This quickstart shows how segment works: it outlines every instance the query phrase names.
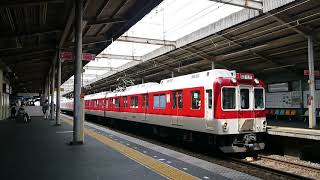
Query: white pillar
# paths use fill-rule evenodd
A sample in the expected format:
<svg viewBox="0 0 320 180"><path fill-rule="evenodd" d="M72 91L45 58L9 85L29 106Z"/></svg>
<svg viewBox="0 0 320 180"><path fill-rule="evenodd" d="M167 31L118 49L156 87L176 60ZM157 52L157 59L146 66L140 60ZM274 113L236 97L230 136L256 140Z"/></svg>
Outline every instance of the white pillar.
<svg viewBox="0 0 320 180"><path fill-rule="evenodd" d="M56 87L57 85L56 101L56 125L60 126L61 125L60 114L60 94L61 78L61 62L59 58L57 58L57 83Z"/></svg>
<svg viewBox="0 0 320 180"><path fill-rule="evenodd" d="M81 139L81 133L82 135L81 128L81 104L80 100L81 92L81 79L82 57L82 28L83 4L83 0L74 0L75 4L75 34L74 32L75 38L75 47L74 52L75 50L74 68L75 72L74 77L74 104L73 125L73 143L83 143L83 139Z"/></svg>
<svg viewBox="0 0 320 180"><path fill-rule="evenodd" d="M313 38L312 36L308 36L308 56L309 74L309 88L310 94L308 102L309 114L309 128L315 128L316 126L316 100L317 98L315 96L315 86L314 67L314 61Z"/></svg>
<svg viewBox="0 0 320 180"><path fill-rule="evenodd" d="M50 116L50 120L54 120L54 96L55 80L55 65L53 62L52 66L51 83L51 107Z"/></svg>

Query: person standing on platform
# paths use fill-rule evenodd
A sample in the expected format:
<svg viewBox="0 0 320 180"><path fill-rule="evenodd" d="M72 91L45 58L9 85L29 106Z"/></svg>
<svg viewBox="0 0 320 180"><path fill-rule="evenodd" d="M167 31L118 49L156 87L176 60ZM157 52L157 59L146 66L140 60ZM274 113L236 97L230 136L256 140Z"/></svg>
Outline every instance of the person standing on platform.
<svg viewBox="0 0 320 180"><path fill-rule="evenodd" d="M42 108L44 114L44 118L46 121L49 117L49 105L48 100L45 100L45 101Z"/></svg>

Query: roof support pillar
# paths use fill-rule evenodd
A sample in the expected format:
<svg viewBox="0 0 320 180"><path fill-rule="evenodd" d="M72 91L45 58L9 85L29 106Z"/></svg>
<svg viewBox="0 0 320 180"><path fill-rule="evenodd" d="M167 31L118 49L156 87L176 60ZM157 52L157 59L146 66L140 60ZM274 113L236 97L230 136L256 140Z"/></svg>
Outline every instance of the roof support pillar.
<svg viewBox="0 0 320 180"><path fill-rule="evenodd" d="M57 58L57 81L56 88L57 86L56 101L56 125L59 126L61 125L60 114L60 94L61 78L61 63L60 58Z"/></svg>
<svg viewBox="0 0 320 180"><path fill-rule="evenodd" d="M312 36L308 36L308 56L309 74L309 86L310 94L308 100L309 118L309 128L315 128L316 126L316 110L315 106L317 97L315 97L315 86L314 67L314 50L313 41L314 41Z"/></svg>
<svg viewBox="0 0 320 180"><path fill-rule="evenodd" d="M55 63L52 64L51 79L51 103L50 116L50 120L54 120L54 95L55 79Z"/></svg>
<svg viewBox="0 0 320 180"><path fill-rule="evenodd" d="M81 128L81 111L82 113L81 106L81 80L82 58L82 30L83 8L83 0L74 0L75 4L75 34L74 32L75 38L75 50L74 48L75 53L74 68L75 72L74 77L74 101L73 128L73 143L76 144L82 144L84 139L81 130L83 131L83 128Z"/></svg>
<svg viewBox="0 0 320 180"><path fill-rule="evenodd" d="M215 62L213 60L211 63L211 69L214 70L215 68Z"/></svg>

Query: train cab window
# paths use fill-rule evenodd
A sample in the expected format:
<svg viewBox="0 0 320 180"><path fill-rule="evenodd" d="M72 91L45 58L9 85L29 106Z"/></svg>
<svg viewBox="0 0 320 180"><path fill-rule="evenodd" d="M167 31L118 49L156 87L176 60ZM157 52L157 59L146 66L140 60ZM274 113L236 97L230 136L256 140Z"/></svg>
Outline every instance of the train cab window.
<svg viewBox="0 0 320 180"><path fill-rule="evenodd" d="M120 106L120 99L118 98L116 98L114 99L115 103L114 104L116 108L119 108Z"/></svg>
<svg viewBox="0 0 320 180"><path fill-rule="evenodd" d="M240 89L240 101L241 109L249 109L250 105L250 96L249 89Z"/></svg>
<svg viewBox="0 0 320 180"><path fill-rule="evenodd" d="M264 90L259 88L260 89L254 89L255 107L255 109L264 109Z"/></svg>
<svg viewBox="0 0 320 180"><path fill-rule="evenodd" d="M128 106L128 100L126 95L124 98L123 96L123 104L124 108L127 108Z"/></svg>
<svg viewBox="0 0 320 180"><path fill-rule="evenodd" d="M223 88L222 91L222 103L223 109L228 109L226 110L232 109L236 109L236 89L234 88Z"/></svg>
<svg viewBox="0 0 320 180"><path fill-rule="evenodd" d="M162 109L166 108L166 97L163 93L162 95L155 95L153 96L154 104L154 108L157 109Z"/></svg>
<svg viewBox="0 0 320 180"><path fill-rule="evenodd" d="M208 105L207 103L208 108L207 106L208 109L212 109L212 90L206 90Z"/></svg>
<svg viewBox="0 0 320 180"><path fill-rule="evenodd" d="M191 91L191 108L194 109L200 109L201 106L201 102L200 91L198 90L194 91Z"/></svg>
<svg viewBox="0 0 320 180"><path fill-rule="evenodd" d="M133 108L138 108L138 96L134 96L130 98L130 107Z"/></svg>
<svg viewBox="0 0 320 180"><path fill-rule="evenodd" d="M144 108L148 108L148 104L149 104L148 100L148 96L146 93L144 96L143 94L142 101L142 107Z"/></svg>

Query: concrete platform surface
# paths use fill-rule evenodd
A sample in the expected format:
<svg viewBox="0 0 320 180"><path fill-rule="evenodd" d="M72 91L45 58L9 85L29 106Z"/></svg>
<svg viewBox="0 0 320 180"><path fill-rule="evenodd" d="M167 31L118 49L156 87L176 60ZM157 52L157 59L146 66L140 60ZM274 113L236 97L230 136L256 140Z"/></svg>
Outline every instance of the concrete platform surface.
<svg viewBox="0 0 320 180"><path fill-rule="evenodd" d="M71 126L64 124L60 127L52 126L53 121L46 121L38 117L34 117L30 124L18 124L11 120L0 121L0 167L1 171L0 176L1 180L23 179L42 180L68 180L74 179L81 180L88 179L92 180L113 179L135 179L139 180L144 179L165 179L164 177L156 173L114 150L106 146L93 138L87 136L84 145L76 146L67 145L72 138Z"/></svg>
<svg viewBox="0 0 320 180"><path fill-rule="evenodd" d="M308 122L304 122L303 120L269 120L268 123L267 133L271 135L275 135L282 136L298 138L316 140L320 140L320 126L319 123L316 129L309 129L308 126Z"/></svg>
<svg viewBox="0 0 320 180"><path fill-rule="evenodd" d="M156 161L165 164L169 165L171 167L175 168L175 172L179 170L187 173L198 179L216 179L214 180L223 179L250 180L255 180L259 178L216 164L185 154L154 144L147 142L143 140L120 133L108 128L104 126L97 125L90 122L85 122L86 134L88 134L92 137L91 132L95 132L104 137L115 143L117 143L125 149L127 148L131 149L148 157L144 159L151 158ZM72 123L70 116L62 115L62 118L65 122ZM112 144L108 143L114 148L121 152L123 149L116 147L112 146ZM132 158L131 154L126 153L129 149L122 153ZM178 179L184 179L179 177L178 177ZM176 175L173 179L176 179ZM140 162L143 164L145 162Z"/></svg>

